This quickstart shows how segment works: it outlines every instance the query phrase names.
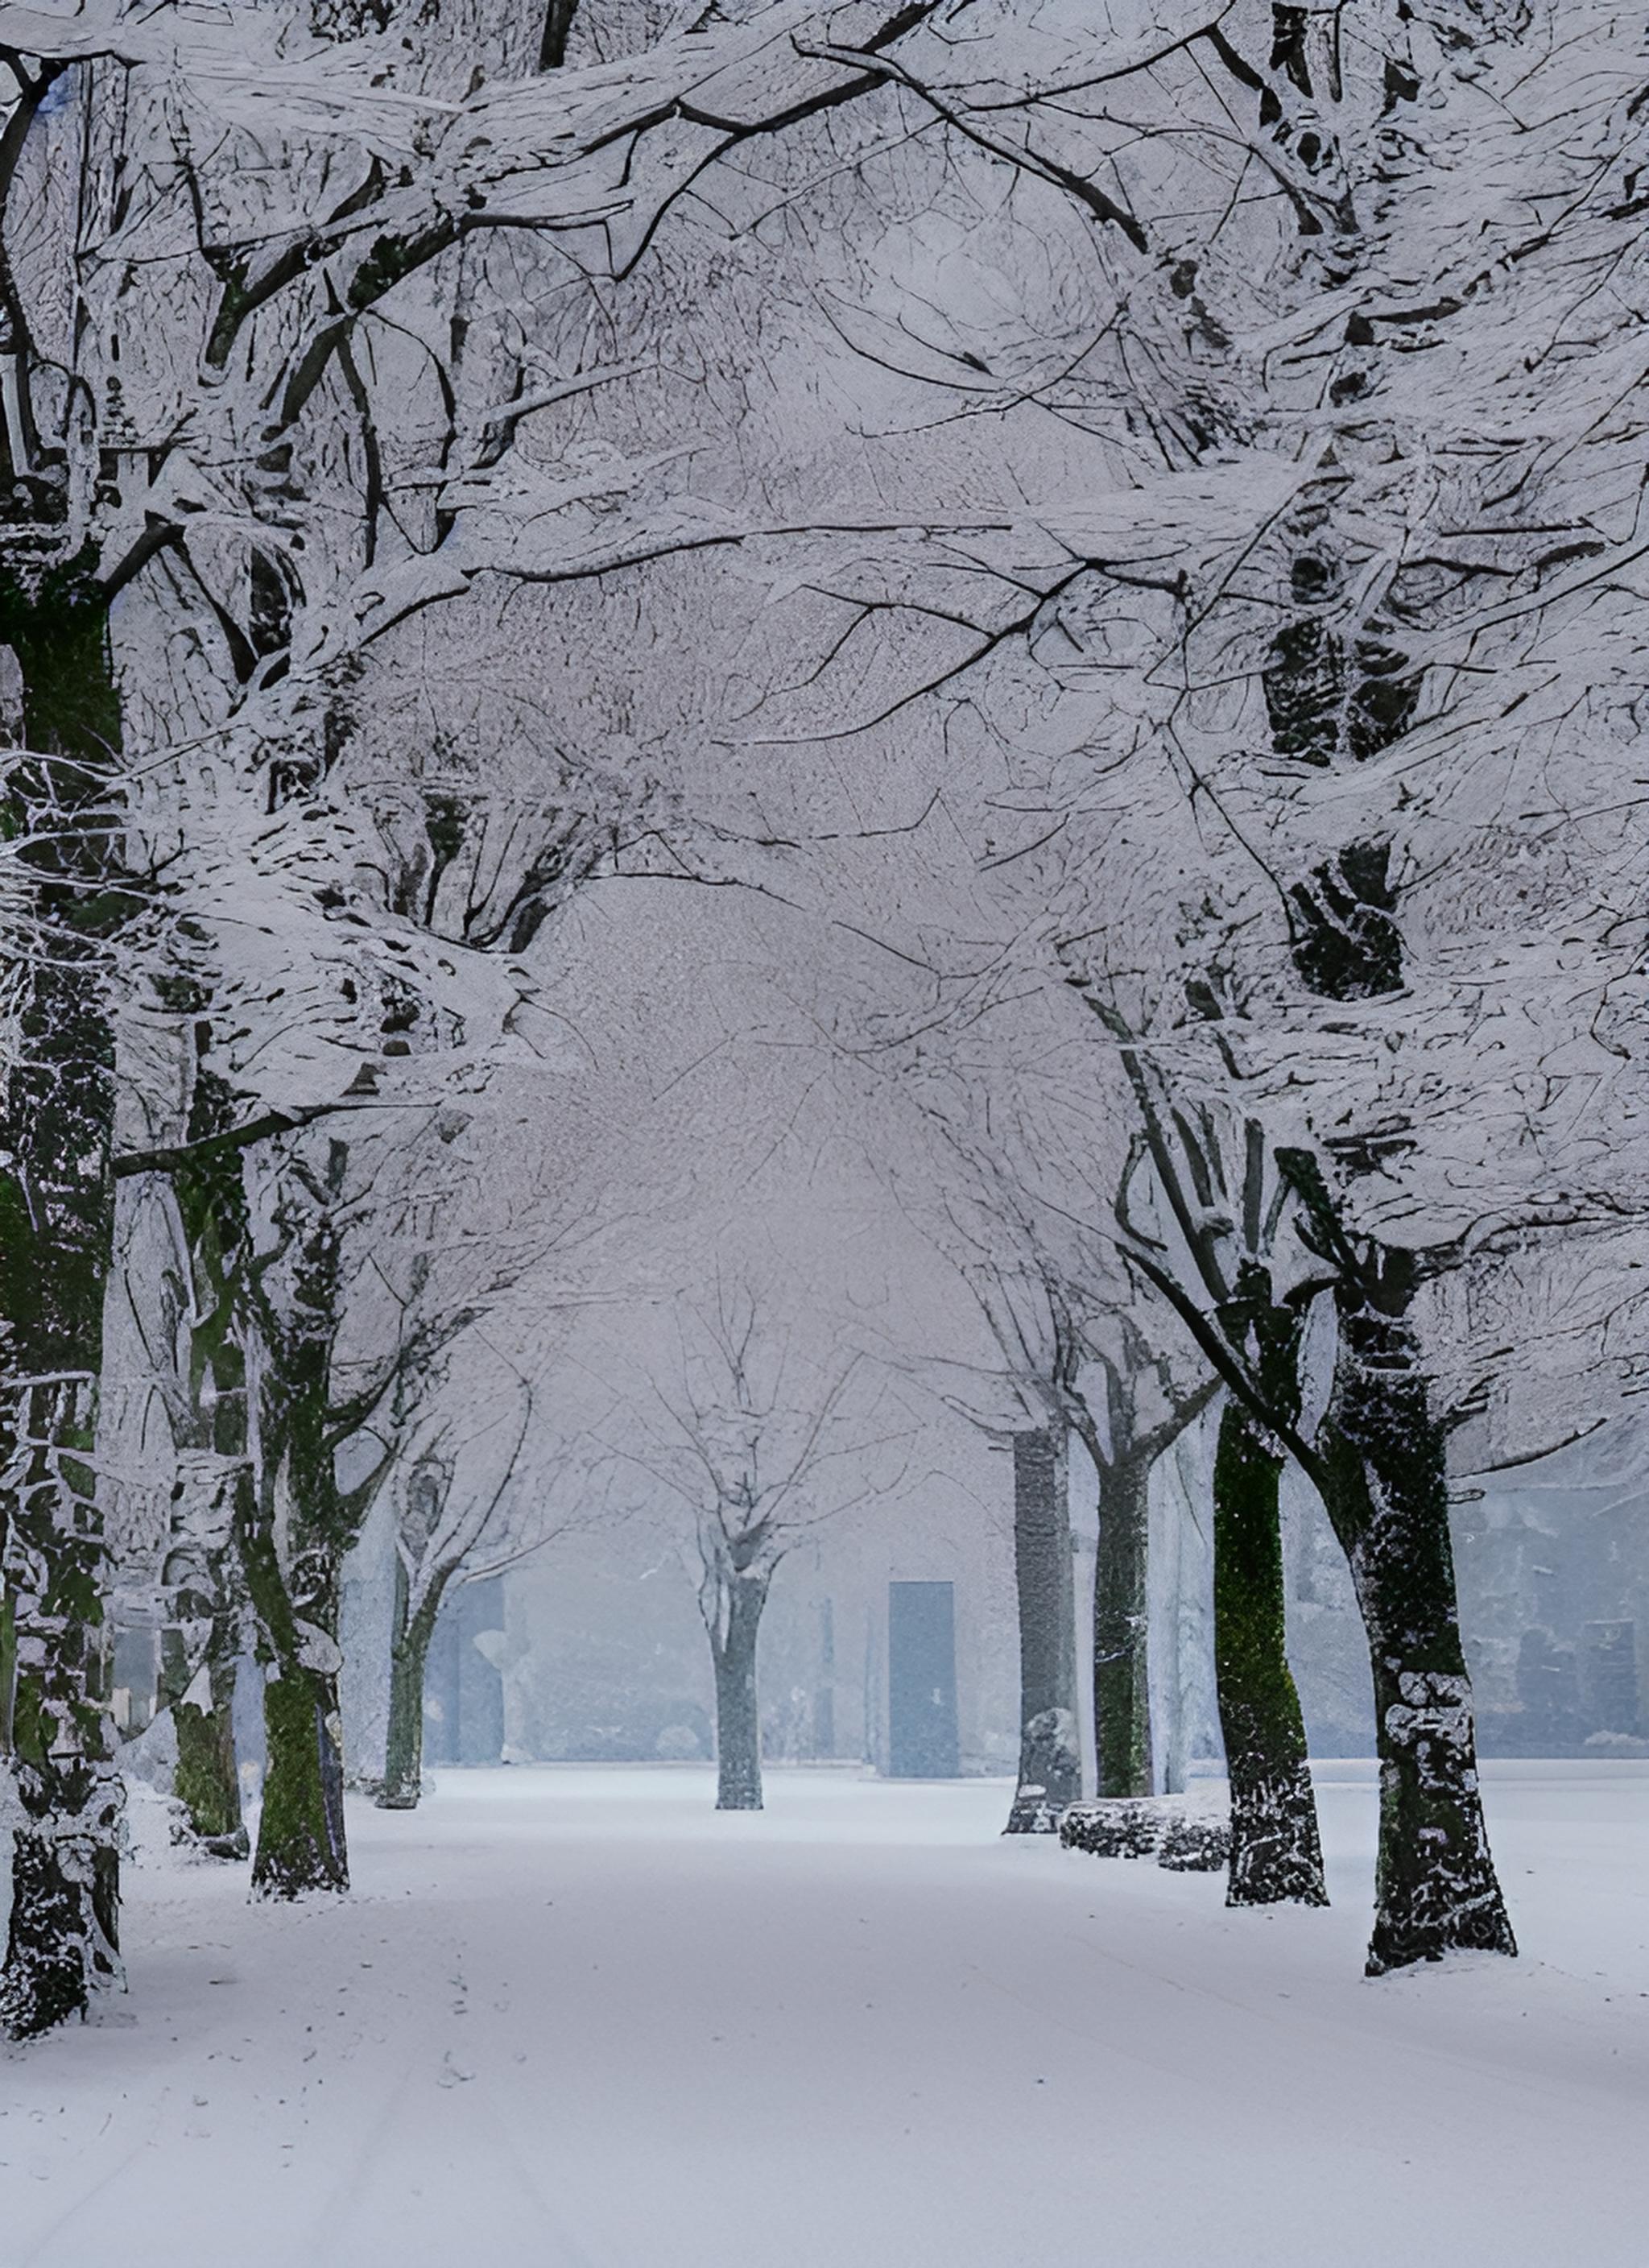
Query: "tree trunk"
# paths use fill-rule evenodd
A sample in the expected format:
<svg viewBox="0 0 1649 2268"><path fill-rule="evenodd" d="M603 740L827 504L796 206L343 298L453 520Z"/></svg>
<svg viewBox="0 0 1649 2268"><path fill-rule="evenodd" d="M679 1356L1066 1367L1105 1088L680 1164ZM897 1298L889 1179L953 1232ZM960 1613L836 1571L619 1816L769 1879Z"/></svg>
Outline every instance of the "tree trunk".
<svg viewBox="0 0 1649 2268"><path fill-rule="evenodd" d="M1060 1812L1081 1795L1081 1766L1075 1704L1075 1636L1065 1443L1062 1431L1049 1428L1019 1432L1013 1438L1015 1566L1020 1634L1021 1734L1019 1778L1005 1833L1056 1832Z"/></svg>
<svg viewBox="0 0 1649 2268"><path fill-rule="evenodd" d="M392 1638L389 1712L383 1784L375 1800L379 1808L416 1809L422 1790L425 1671L428 1653L446 1581L445 1573L433 1585L415 1616L408 1616L409 1597L406 1571L397 1561L395 1625Z"/></svg>
<svg viewBox="0 0 1649 2268"><path fill-rule="evenodd" d="M267 1768L251 1887L256 1895L292 1899L313 1890L343 1891L349 1881L342 1796L342 1717L337 1696L336 1594L317 1570L320 1587L305 1596L306 1616L297 1616L276 1550L274 1529L274 1476L267 1471L255 1482L248 1467L236 1481L236 1534L265 1666L264 1712Z"/></svg>
<svg viewBox="0 0 1649 2268"><path fill-rule="evenodd" d="M1106 1798L1146 1798L1154 1792L1148 1676L1148 1459L1137 1454L1101 1467L1100 1520L1093 1607L1093 1704L1098 1794Z"/></svg>
<svg viewBox="0 0 1649 2268"><path fill-rule="evenodd" d="M213 1856L239 1859L248 1856L248 1837L242 1816L232 1719L236 1664L232 1660L208 1663L209 1705L197 1708L186 1697L174 1705L173 1718L179 1751L173 1792L186 1807L194 1835L202 1848Z"/></svg>
<svg viewBox="0 0 1649 2268"><path fill-rule="evenodd" d="M348 1888L341 1718L337 1692L341 1572L387 1466L387 1450L364 1480L344 1491L336 1480L337 1447L365 1422L401 1371L401 1357L370 1387L342 1401L335 1392L332 1365L343 1301L339 1212L348 1162L347 1145L333 1140L323 1171L294 1173L286 1185L283 1210L292 1256L286 1315L266 1304L264 1364L258 1383L257 1476L245 1469L237 1483L234 1530L266 1673L265 1714L269 1756L253 1888L265 1895L285 1896Z"/></svg>
<svg viewBox="0 0 1649 2268"><path fill-rule="evenodd" d="M233 1554L233 1474L249 1454L244 1307L251 1239L239 1154L209 1153L172 1174L171 1195L189 1265L189 1337L187 1413L175 1429L179 1462L167 1574L173 1577L169 1624L162 1635L162 1697L172 1709L179 1753L173 1793L184 1804L195 1841L212 1855L241 1859L247 1855L233 1731L233 1701L241 1636L240 1601ZM235 1098L225 1081L197 1062L185 1126L186 1143L204 1142L235 1124ZM171 1006L184 1013L203 1013L210 996L192 980L173 978ZM203 1655L195 1651L202 1624L208 1631Z"/></svg>
<svg viewBox="0 0 1649 2268"><path fill-rule="evenodd" d="M718 1784L717 1809L756 1810L762 1808L759 1708L756 1673L757 1638L768 1587L765 1578L728 1573L717 1585L717 1612L713 1621L707 1617L714 1669L717 1719Z"/></svg>
<svg viewBox="0 0 1649 2268"><path fill-rule="evenodd" d="M835 1677L836 1674L833 1600L827 1596L821 1603L821 1657L820 1677L813 1718L813 1756L819 1759L830 1759L836 1756Z"/></svg>
<svg viewBox="0 0 1649 2268"><path fill-rule="evenodd" d="M1373 1678L1381 1793L1375 1919L1366 1964L1371 1976L1454 1950L1517 1952L1483 1822L1469 1680L1461 1640L1448 1513L1445 1436L1434 1412L1407 1312L1418 1285L1414 1255L1390 1250L1336 1290L1342 1341L1329 1413L1320 1437L1328 1513L1349 1560L1368 1640Z"/></svg>
<svg viewBox="0 0 1649 2268"><path fill-rule="evenodd" d="M546 0L538 67L541 72L563 67L569 39L577 13L579 0Z"/></svg>
<svg viewBox="0 0 1649 2268"><path fill-rule="evenodd" d="M343 1891L350 1886L344 1830L342 1727L335 1675L289 1661L277 1667L266 1682L264 1701L267 1764L257 1848L251 1881L254 1894L292 1899L313 1890Z"/></svg>
<svg viewBox="0 0 1649 2268"><path fill-rule="evenodd" d="M0 2022L11 2037L34 2036L85 2010L92 1987L118 1981L119 1828L123 1789L110 1757L107 1667L103 1615L101 1537L91 1471L73 1462L70 1447L92 1426L71 1414L92 1401L91 1382L54 1381L19 1394L22 1438L8 1461L7 1584L15 1633L15 1672L11 1709L11 1771L23 1822L13 1830L11 1905L4 1970L0 1976Z"/></svg>
<svg viewBox="0 0 1649 2268"><path fill-rule="evenodd" d="M1215 1648L1218 1705L1231 1788L1232 1844L1227 1904L1242 1907L1291 1900L1318 1906L1328 1903L1301 1709L1285 1653L1285 1591L1278 1505L1284 1454L1234 1399L1222 1412L1214 1468Z"/></svg>
<svg viewBox="0 0 1649 2268"><path fill-rule="evenodd" d="M178 1752L173 1793L185 1807L193 1837L212 1856L244 1859L250 1847L242 1816L232 1717L237 1665L237 1619L232 1614L215 1616L204 1660L191 1678L179 1633L168 1631L163 1638L163 1661L173 1695L171 1705Z"/></svg>
<svg viewBox="0 0 1649 2268"><path fill-rule="evenodd" d="M15 2037L37 2034L85 2007L90 1987L117 1978L118 1833L121 1799L107 1711L102 1523L92 1464L104 1294L112 1259L114 1047L107 996L112 946L136 908L122 869L122 822L109 783L120 754L120 715L108 644L107 601L78 562L48 570L26 593L10 572L0 573L0 637L11 646L21 673L26 755L11 764L0 798L0 829L11 840L25 887L14 1030L0 1159L0 1322L6 1346L0 1403L0 1571L14 1632L11 1764L24 1822L16 1831L10 1939L0 1988L0 2025Z"/></svg>

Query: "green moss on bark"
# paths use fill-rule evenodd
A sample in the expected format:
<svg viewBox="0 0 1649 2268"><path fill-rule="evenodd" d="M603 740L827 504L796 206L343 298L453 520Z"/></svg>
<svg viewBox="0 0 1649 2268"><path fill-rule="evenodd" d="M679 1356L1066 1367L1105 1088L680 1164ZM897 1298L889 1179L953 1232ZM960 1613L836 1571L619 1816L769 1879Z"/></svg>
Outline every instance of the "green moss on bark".
<svg viewBox="0 0 1649 2268"><path fill-rule="evenodd" d="M395 1626L392 1639L390 1701L383 1786L376 1800L380 1808L409 1809L416 1807L422 1790L424 1687L428 1653L445 1588L445 1580L432 1586L415 1615L409 1616L405 1570L398 1565Z"/></svg>
<svg viewBox="0 0 1649 2268"><path fill-rule="evenodd" d="M105 1655L103 1535L92 1464L104 1296L112 1256L114 1048L107 992L112 949L137 905L123 868L122 822L112 782L120 751L120 711L109 649L107 601L83 559L19 580L0 571L0 634L19 664L27 752L11 762L0 801L0 823L15 848L28 932L16 1012L18 1050L7 1079L0 1170L0 1323L5 1368L0 1381L0 1566L11 1622L10 1746L23 1824L16 1835L13 1900L0 1995L0 2022L15 2036L36 2034L84 2007L91 1986L117 1975L119 1779L112 1764Z"/></svg>
<svg viewBox="0 0 1649 2268"><path fill-rule="evenodd" d="M1222 1411L1214 1468L1214 1616L1218 1698L1231 1786L1232 1832L1228 1904L1248 1905L1289 1901L1320 1906L1328 1903L1302 1712L1286 1655L1285 1590L1279 1513L1284 1450L1234 1397ZM1255 1262L1242 1265L1228 1322L1245 1339L1249 1364L1269 1408L1288 1425L1298 1417L1299 1319L1293 1310L1273 1302L1269 1271Z"/></svg>
<svg viewBox="0 0 1649 2268"><path fill-rule="evenodd" d="M1479 1793L1470 1683L1461 1638L1448 1511L1446 1446L1408 1314L1419 1283L1415 1255L1387 1251L1340 1286L1341 1350L1329 1416L1321 1437L1327 1510L1350 1564L1368 1639L1374 1691L1381 1795L1375 1911L1366 1967L1373 1975L1456 1950L1517 1952L1489 1845Z"/></svg>
<svg viewBox="0 0 1649 2268"><path fill-rule="evenodd" d="M191 1832L201 1846L214 1856L244 1858L249 1846L242 1816L232 1719L236 1666L232 1658L208 1661L209 1701L204 1708L180 1697L172 1706L178 1749L173 1793L185 1807Z"/></svg>
<svg viewBox="0 0 1649 2268"><path fill-rule="evenodd" d="M263 1709L269 1762L253 1881L254 1890L266 1896L291 1898L318 1889L347 1890L349 1876L342 1815L342 1764L335 1679L290 1666L266 1682Z"/></svg>
<svg viewBox="0 0 1649 2268"><path fill-rule="evenodd" d="M335 1677L335 1587L316 1587L313 1569L304 1602L320 1621L298 1616L276 1541L273 1483L267 1474L255 1482L248 1469L237 1485L236 1528L250 1601L258 1624L265 1668L264 1715L266 1767L252 1886L260 1896L291 1898L313 1891L342 1891L350 1886L342 1800L342 1726Z"/></svg>
<svg viewBox="0 0 1649 2268"><path fill-rule="evenodd" d="M1448 1509L1446 1436L1412 1314L1428 1269L1458 1258L1452 1248L1432 1255L1389 1247L1349 1232L1314 1157L1304 1151L1282 1151L1278 1160L1302 1203L1310 1247L1333 1266L1339 1339L1331 1403L1318 1440L1319 1482L1328 1515L1348 1559L1371 1655L1381 1778L1375 1920L1366 1962L1371 1975L1462 1949L1514 1955L1517 1948L1487 1839L1477 1773L1470 1683L1461 1643Z"/></svg>

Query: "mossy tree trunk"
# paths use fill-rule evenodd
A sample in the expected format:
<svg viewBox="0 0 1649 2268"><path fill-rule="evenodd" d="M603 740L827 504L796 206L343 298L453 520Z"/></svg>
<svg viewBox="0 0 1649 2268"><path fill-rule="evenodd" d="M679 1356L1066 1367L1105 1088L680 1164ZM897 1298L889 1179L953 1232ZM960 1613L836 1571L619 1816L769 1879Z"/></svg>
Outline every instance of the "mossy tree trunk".
<svg viewBox="0 0 1649 2268"><path fill-rule="evenodd" d="M1106 1363L1106 1425L1102 1433L1083 1403L1080 1431L1100 1482L1099 1521L1093 1608L1093 1701L1098 1793L1104 1799L1139 1799L1154 1793L1156 1776L1150 1699L1150 1480L1158 1463L1214 1398L1218 1381L1208 1378L1188 1388L1178 1384L1134 1329L1123 1324L1123 1361ZM1141 1425L1143 1392L1149 1385L1166 1410L1154 1425Z"/></svg>
<svg viewBox="0 0 1649 2268"><path fill-rule="evenodd" d="M204 1848L217 1857L246 1858L249 1845L241 1812L232 1714L237 1665L233 1658L209 1660L206 1668L207 1690L198 1704L187 1696L173 1707L178 1749L173 1793L186 1806L194 1834Z"/></svg>
<svg viewBox="0 0 1649 2268"><path fill-rule="evenodd" d="M1408 1314L1419 1280L1413 1254L1384 1250L1337 1288L1340 1346L1329 1414L1319 1439L1327 1511L1349 1561L1366 1632L1373 1678L1381 1793L1375 1918L1366 1963L1371 1975L1462 1949L1515 1955L1516 1947L1488 1843L1479 1790L1470 1683L1461 1638L1448 1511L1446 1445Z"/></svg>
<svg viewBox="0 0 1649 2268"><path fill-rule="evenodd" d="M1148 1490L1152 1457L1134 1451L1100 1466L1101 1495L1093 1607L1093 1703L1098 1793L1103 1798L1134 1798L1152 1795L1154 1785L1149 1695L1148 1615Z"/></svg>
<svg viewBox="0 0 1649 2268"><path fill-rule="evenodd" d="M303 1600L308 1614L297 1613L276 1544L274 1487L267 1476L255 1481L248 1468L238 1485L237 1524L248 1595L258 1623L264 1677L265 1779L252 1880L255 1894L291 1899L313 1891L348 1889L349 1875L342 1799L342 1719L337 1691L336 1587L328 1600L313 1578Z"/></svg>
<svg viewBox="0 0 1649 2268"><path fill-rule="evenodd" d="M1282 1446L1234 1396L1222 1411L1214 1467L1214 1623L1218 1699L1231 1787L1232 1844L1226 1903L1240 1906L1292 1901L1316 1906L1328 1904L1302 1712L1286 1655L1285 1573L1280 1527L1280 1480L1286 1456ZM1243 1263L1232 1317L1245 1328L1248 1364L1269 1406L1291 1425L1299 1412L1299 1315L1271 1300L1269 1272L1255 1263Z"/></svg>
<svg viewBox="0 0 1649 2268"><path fill-rule="evenodd" d="M166 1572L171 1618L162 1635L162 1694L172 1709L179 1755L173 1784L197 1843L213 1855L238 1859L247 1855L233 1728L233 1704L243 1605L226 1499L232 1499L235 1475L249 1456L246 1339L255 1327L250 1226L239 1152L202 1148L236 1124L234 1096L222 1079L196 1065L185 1131L187 1159L170 1177L189 1278L181 1288L188 1320L188 1370L181 1416L173 1419L179 1457L180 1499ZM193 983L174 983L174 1005L203 1012L208 996Z"/></svg>
<svg viewBox="0 0 1649 2268"><path fill-rule="evenodd" d="M289 1314L266 1315L255 1480L250 1468L239 1487L235 1529L265 1677L266 1773L252 1884L256 1893L284 1898L348 1889L338 1634L342 1565L368 1507L375 1481L345 1492L337 1483L335 1454L358 1419L335 1403L331 1366L343 1300L338 1208L348 1157L345 1145L334 1141L320 1176L294 1169L295 1190L283 1224L294 1247Z"/></svg>
<svg viewBox="0 0 1649 2268"><path fill-rule="evenodd" d="M1064 1807L1081 1796L1081 1764L1076 1706L1074 1605L1068 1501L1066 1445L1063 1429L1047 1426L1013 1435L1014 1537L1020 1672L1020 1743L1018 1782L1005 1833L1055 1832Z"/></svg>
<svg viewBox="0 0 1649 2268"><path fill-rule="evenodd" d="M386 1434L365 1477L346 1489L337 1479L336 1455L393 1399L397 1418L405 1381L434 1349L473 1318L463 1309L411 1332L366 1384L345 1393L333 1371L344 1300L342 1244L349 1147L332 1139L320 1167L295 1155L285 1161L277 1219L283 1241L278 1253L259 1261L253 1456L238 1493L235 1535L265 1677L266 1778L253 1876L254 1891L285 1897L348 1888L338 1640L342 1571L389 1464ZM269 1288L278 1258L285 1289L280 1299Z"/></svg>
<svg viewBox="0 0 1649 2268"><path fill-rule="evenodd" d="M178 1755L173 1778L173 1793L185 1807L192 1833L202 1849L216 1857L245 1859L250 1847L242 1815L232 1716L237 1666L232 1643L226 1649L215 1631L204 1665L173 1706Z"/></svg>
<svg viewBox="0 0 1649 2268"><path fill-rule="evenodd" d="M172 1792L184 1808L189 1835L210 1856L245 1859L249 1847L242 1815L233 1726L233 1705L239 1648L239 1614L227 1590L225 1564L229 1555L226 1535L219 1550L202 1550L190 1541L170 1555L164 1576L168 1595L168 1620L161 1631L159 1705L171 1710L178 1751ZM186 1467L185 1487L197 1475Z"/></svg>
<svg viewBox="0 0 1649 2268"><path fill-rule="evenodd" d="M117 1977L118 1828L121 1800L108 1717L104 1544L92 1455L114 1220L111 1160L115 1085L109 986L115 946L138 907L124 869L123 818L115 803L121 725L109 647L107 603L84 562L71 562L22 585L11 570L0 570L0 639L11 645L21 673L26 753L11 765L0 799L0 821L25 886L12 946L17 1055L7 1079L0 1179L0 1314L5 1348L0 1386L0 1561L9 1621L11 1760L22 1822L14 1833L12 1911L0 1993L0 2024L15 2037L38 2034L85 2007L90 1987Z"/></svg>
<svg viewBox="0 0 1649 2268"><path fill-rule="evenodd" d="M344 1817L342 1725L335 1673L291 1660L270 1667L263 1693L267 1768L252 1886L260 1896L290 1899L317 1891L342 1892L350 1887Z"/></svg>
<svg viewBox="0 0 1649 2268"><path fill-rule="evenodd" d="M406 1569L398 1560L394 1625L392 1638L389 1708L384 1779L375 1800L379 1808L401 1810L416 1808L422 1790L426 1661L448 1576L443 1572L431 1586L415 1613L409 1613L409 1597Z"/></svg>
<svg viewBox="0 0 1649 2268"><path fill-rule="evenodd" d="M161 1632L160 1702L170 1708L178 1747L172 1793L184 1807L189 1833L202 1850L217 1858L244 1859L249 1847L242 1815L233 1726L233 1706L239 1646L239 1616L232 1605L225 1603L222 1574L216 1567L201 1572L193 1559L187 1573L170 1575L170 1619Z"/></svg>
<svg viewBox="0 0 1649 2268"><path fill-rule="evenodd" d="M718 1810L759 1810L763 1807L756 1648L772 1570L740 1570L725 1565L707 1572L700 1594L712 1656L717 1716Z"/></svg>
<svg viewBox="0 0 1649 2268"><path fill-rule="evenodd" d="M1488 1843L1477 1774L1470 1683L1461 1643L1448 1509L1446 1427L1437 1410L1412 1313L1427 1270L1457 1259L1456 1247L1429 1254L1392 1248L1349 1233L1315 1159L1305 1151L1282 1151L1278 1159L1304 1206L1306 1242L1334 1269L1338 1344L1329 1409L1319 1435L1313 1475L1350 1567L1370 1651L1381 1777L1375 1920L1366 1962L1371 1976L1459 1949L1515 1955L1516 1946Z"/></svg>

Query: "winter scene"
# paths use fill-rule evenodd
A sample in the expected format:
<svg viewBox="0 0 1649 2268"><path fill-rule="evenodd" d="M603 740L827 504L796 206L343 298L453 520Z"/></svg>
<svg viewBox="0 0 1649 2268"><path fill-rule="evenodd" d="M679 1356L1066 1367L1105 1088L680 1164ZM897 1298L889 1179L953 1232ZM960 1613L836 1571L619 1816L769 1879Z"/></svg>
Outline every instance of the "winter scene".
<svg viewBox="0 0 1649 2268"><path fill-rule="evenodd" d="M1649 2236L1649 25L1605 0L0 0L0 2268L1644 2268Z"/></svg>

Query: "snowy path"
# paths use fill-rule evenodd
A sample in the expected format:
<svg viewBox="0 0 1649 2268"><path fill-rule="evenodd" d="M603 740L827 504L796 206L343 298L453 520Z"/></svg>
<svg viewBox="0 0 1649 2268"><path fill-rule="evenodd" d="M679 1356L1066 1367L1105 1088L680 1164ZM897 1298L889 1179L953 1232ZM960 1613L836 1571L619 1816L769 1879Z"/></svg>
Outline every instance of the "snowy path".
<svg viewBox="0 0 1649 2268"><path fill-rule="evenodd" d="M0 2059L0 2268L94 2260L131 2268L1504 2268L1649 2262L1649 1765L1491 1766L1491 1824L1526 1955L1368 1984L1359 1977L1374 1815L1366 1768L1322 1767L1332 1911L1228 1916L1220 1882L998 1838L1005 1786L895 1786L832 1773L772 1771L765 1815L717 1817L708 1773L681 1770L449 1772L417 1815L351 1811L357 1896L335 1908L249 1909L235 1872L154 1866L132 1871L127 1929L132 1992L98 2023Z"/></svg>

